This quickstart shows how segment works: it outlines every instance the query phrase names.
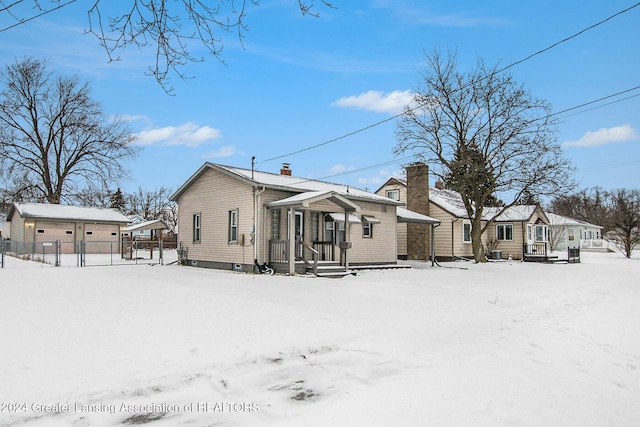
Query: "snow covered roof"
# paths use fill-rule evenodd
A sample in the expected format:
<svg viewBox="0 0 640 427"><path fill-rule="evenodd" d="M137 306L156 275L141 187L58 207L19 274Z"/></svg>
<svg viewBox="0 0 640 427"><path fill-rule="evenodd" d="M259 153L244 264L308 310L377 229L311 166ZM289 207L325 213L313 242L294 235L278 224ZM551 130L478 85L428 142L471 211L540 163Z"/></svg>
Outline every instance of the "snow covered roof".
<svg viewBox="0 0 640 427"><path fill-rule="evenodd" d="M130 219L118 211L114 209L62 205L56 204L30 203L14 203L9 214L9 221L15 210L23 218L35 218L65 220L74 220L104 222L128 223Z"/></svg>
<svg viewBox="0 0 640 427"><path fill-rule="evenodd" d="M591 227L601 229L605 228L604 227L597 225L592 224L587 222L571 218L557 214L553 213L547 213L551 225L579 226L587 227Z"/></svg>
<svg viewBox="0 0 640 427"><path fill-rule="evenodd" d="M508 208L500 214L502 207L485 207L483 211L482 219L486 221L492 220L501 222L508 221L526 221L530 219L538 207L537 205L516 205ZM452 190L440 189L434 187L430 187L429 200L438 205L455 216L461 218L469 218L461 196L458 192Z"/></svg>
<svg viewBox="0 0 640 427"><path fill-rule="evenodd" d="M397 210L397 214L398 222L411 222L431 224L438 224L442 221L410 210L404 208L398 207Z"/></svg>
<svg viewBox="0 0 640 427"><path fill-rule="evenodd" d="M136 231L153 230L164 229L167 227L159 220L150 220L152 221L147 221L139 223L136 223L125 228L121 231L127 232Z"/></svg>
<svg viewBox="0 0 640 427"><path fill-rule="evenodd" d="M350 186L322 181L286 175L264 172L241 168L209 163L207 162L184 184L171 196L171 200L176 201L183 192L208 169L212 168L242 180L250 184L300 193L305 192L334 192L344 197L351 199L355 199L399 206L404 204L403 203L372 193Z"/></svg>
<svg viewBox="0 0 640 427"><path fill-rule="evenodd" d="M309 191L307 192L301 193L279 200L272 202L267 205L270 207L276 207L297 206L308 207L312 203L323 200L328 199L347 210L354 211L359 211L361 207L333 191Z"/></svg>
<svg viewBox="0 0 640 427"><path fill-rule="evenodd" d="M435 187L429 187L429 200L457 217L464 218L468 217L464 203L460 194L452 190L443 189L439 189Z"/></svg>

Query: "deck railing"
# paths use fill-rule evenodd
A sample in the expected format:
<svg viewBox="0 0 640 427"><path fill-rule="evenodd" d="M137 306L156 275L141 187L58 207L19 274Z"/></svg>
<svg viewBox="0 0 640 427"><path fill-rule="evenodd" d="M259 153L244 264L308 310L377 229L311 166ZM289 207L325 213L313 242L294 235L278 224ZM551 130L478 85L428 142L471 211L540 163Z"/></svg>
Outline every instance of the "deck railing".
<svg viewBox="0 0 640 427"><path fill-rule="evenodd" d="M289 240L269 240L269 263L284 263L288 262L288 250Z"/></svg>
<svg viewBox="0 0 640 427"><path fill-rule="evenodd" d="M524 244L524 255L529 256L547 256L547 245L544 241L540 243Z"/></svg>
<svg viewBox="0 0 640 427"><path fill-rule="evenodd" d="M330 241L313 241L313 250L317 251L319 260L324 261L334 261L334 244Z"/></svg>

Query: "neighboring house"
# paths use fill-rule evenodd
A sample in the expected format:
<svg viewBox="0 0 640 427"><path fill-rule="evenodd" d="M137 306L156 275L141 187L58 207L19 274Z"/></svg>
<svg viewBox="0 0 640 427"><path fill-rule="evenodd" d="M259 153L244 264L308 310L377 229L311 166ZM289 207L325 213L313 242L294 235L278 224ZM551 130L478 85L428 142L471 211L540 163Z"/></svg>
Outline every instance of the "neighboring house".
<svg viewBox="0 0 640 427"><path fill-rule="evenodd" d="M397 208L401 202L348 186L292 176L288 165L284 164L280 174L269 173L205 162L170 198L179 204L179 248L183 262L192 265L242 271L254 271L254 262L267 263L279 272L303 273L317 261L331 261L345 268L354 265L397 264L396 234Z"/></svg>
<svg viewBox="0 0 640 427"><path fill-rule="evenodd" d="M504 209L500 207L486 207L483 212L483 228L489 220L490 223L482 237L483 245L488 252L499 251L503 257L511 257L515 259L523 259L549 256L548 227L549 221L545 213L539 205L517 205L508 208L500 213ZM471 223L460 194L454 191L443 188L441 183L436 183L436 187L430 188L430 215L440 220L441 224L435 231L436 252L437 256L450 259L461 257L466 258L473 256L471 241Z"/></svg>
<svg viewBox="0 0 640 427"><path fill-rule="evenodd" d="M10 225L12 246L21 243L34 247L51 248L53 243L59 241L61 245L61 253L75 253L79 242L84 241L87 253L107 253L118 250L121 234L121 229L127 225L129 219L115 209L108 209L51 204L31 203L14 203L9 211L8 218ZM40 248L35 252L43 252Z"/></svg>
<svg viewBox="0 0 640 427"><path fill-rule="evenodd" d="M584 250L597 250L606 251L609 243L602 239L602 233L603 227L560 215L553 213L547 213L550 221L551 242L554 250L561 251L565 251L569 248L580 248Z"/></svg>
<svg viewBox="0 0 640 427"><path fill-rule="evenodd" d="M407 200L407 186L405 181L394 177L392 177L379 188L375 193L377 194L402 203L406 206ZM397 249L398 259L405 260L407 259L407 223L403 222L398 222L397 227Z"/></svg>
<svg viewBox="0 0 640 427"><path fill-rule="evenodd" d="M126 235L138 239L147 239L147 240L151 238L151 229L145 227L147 221L141 215L137 214L129 215L129 222L127 226L123 231ZM141 224L145 224L141 226Z"/></svg>
<svg viewBox="0 0 640 427"><path fill-rule="evenodd" d="M510 207L498 216L502 208L485 208L483 216L483 227L488 220L492 222L482 237L483 245L489 251L500 251L503 257L511 257L515 259L546 257L549 252L548 226L549 220L540 206L536 205ZM459 258L473 258L471 239L471 223L459 193L444 188L442 182L436 182L435 188L430 186L419 191L428 194L428 216L439 221L433 230L432 240L436 258L448 260ZM405 181L392 177L378 189L377 194L394 197L397 195L401 201L409 194L409 187ZM401 255L415 238L413 233L398 229L398 250Z"/></svg>

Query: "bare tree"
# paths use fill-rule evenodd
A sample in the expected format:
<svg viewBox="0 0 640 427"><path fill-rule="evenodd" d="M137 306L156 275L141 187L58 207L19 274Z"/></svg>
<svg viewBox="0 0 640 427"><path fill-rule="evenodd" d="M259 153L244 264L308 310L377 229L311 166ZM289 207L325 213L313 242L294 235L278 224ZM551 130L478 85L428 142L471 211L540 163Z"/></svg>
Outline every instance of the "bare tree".
<svg viewBox="0 0 640 427"><path fill-rule="evenodd" d="M180 68L187 63L204 61L203 57L194 57L188 47L188 43L194 40L199 41L209 54L222 61L223 44L221 34L228 33L236 33L241 43L248 29L246 21L247 6L259 6L259 0L234 0L230 1L182 0L178 1L160 0L150 0L108 1L94 0L88 12L88 32L96 37L101 47L105 49L109 61L119 61L118 52L130 46L155 48L155 63L148 68L149 72L160 84L168 94L174 90L169 84L169 74L174 73L181 78L186 78ZM0 29L3 31L72 4L75 0L14 0L0 10L0 14L4 14L15 20L16 24ZM329 7L335 7L327 0L296 0L303 15L319 16L314 9L315 3L320 2ZM27 9L31 11L27 17L19 17L17 12Z"/></svg>
<svg viewBox="0 0 640 427"><path fill-rule="evenodd" d="M164 210L173 204L169 199L173 191L168 188L163 186L154 190L146 190L141 187L134 193L129 193L124 195L126 209L126 213L130 215L135 214L142 216L146 220L162 219Z"/></svg>
<svg viewBox="0 0 640 427"><path fill-rule="evenodd" d="M451 52L445 57L437 50L426 56L426 69L421 73L419 86L410 105L398 122L396 132L398 142L394 150L395 155L412 153L421 161L435 165L431 170L452 189L461 194L471 225L471 237L475 262L485 261L481 237L489 223L483 224L483 211L493 194L513 195L511 202L506 202L502 211L513 205L527 193L542 197L551 196L572 185L570 178L571 167L563 157L560 146L555 142L556 123L548 103L533 96L507 73L497 71L498 66L488 67L479 59L474 70L468 73L458 72L457 55Z"/></svg>
<svg viewBox="0 0 640 427"><path fill-rule="evenodd" d="M611 239L627 258L630 258L633 251L640 242L640 190L632 190L620 189L610 193L610 199L611 203L610 208L611 222L612 228L607 234L607 238Z"/></svg>
<svg viewBox="0 0 640 427"><path fill-rule="evenodd" d="M611 227L609 223L609 194L601 188L596 187L589 189L585 189L572 194L558 196L552 199L548 208L549 211L557 214L598 225L603 226L605 231L608 231Z"/></svg>
<svg viewBox="0 0 640 427"><path fill-rule="evenodd" d="M29 188L50 203L60 203L64 195L77 193L84 183L91 182L95 185L105 187L127 175L119 161L131 158L138 151L131 145L134 140L125 122L117 118L110 120L106 118L99 103L92 99L88 84L81 82L78 76L68 77L48 73L45 62L32 58L26 58L6 66L0 74L1 83L5 86L0 94L0 160L6 176L23 178L25 188Z"/></svg>

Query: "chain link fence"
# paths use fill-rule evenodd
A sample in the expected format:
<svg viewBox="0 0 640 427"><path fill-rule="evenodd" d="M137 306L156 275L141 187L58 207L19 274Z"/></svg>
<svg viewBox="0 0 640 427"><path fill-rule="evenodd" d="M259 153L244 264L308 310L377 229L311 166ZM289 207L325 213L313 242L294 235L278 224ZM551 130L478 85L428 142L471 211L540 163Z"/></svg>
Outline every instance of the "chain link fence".
<svg viewBox="0 0 640 427"><path fill-rule="evenodd" d="M5 239L1 239L0 245L1 259L1 267L5 269L5 256L10 256L29 261L41 262L55 266L75 266L79 267L119 265L156 264L173 263L177 262L177 254L175 242L153 241L148 240L134 241L127 240L117 241L82 241L22 242Z"/></svg>

